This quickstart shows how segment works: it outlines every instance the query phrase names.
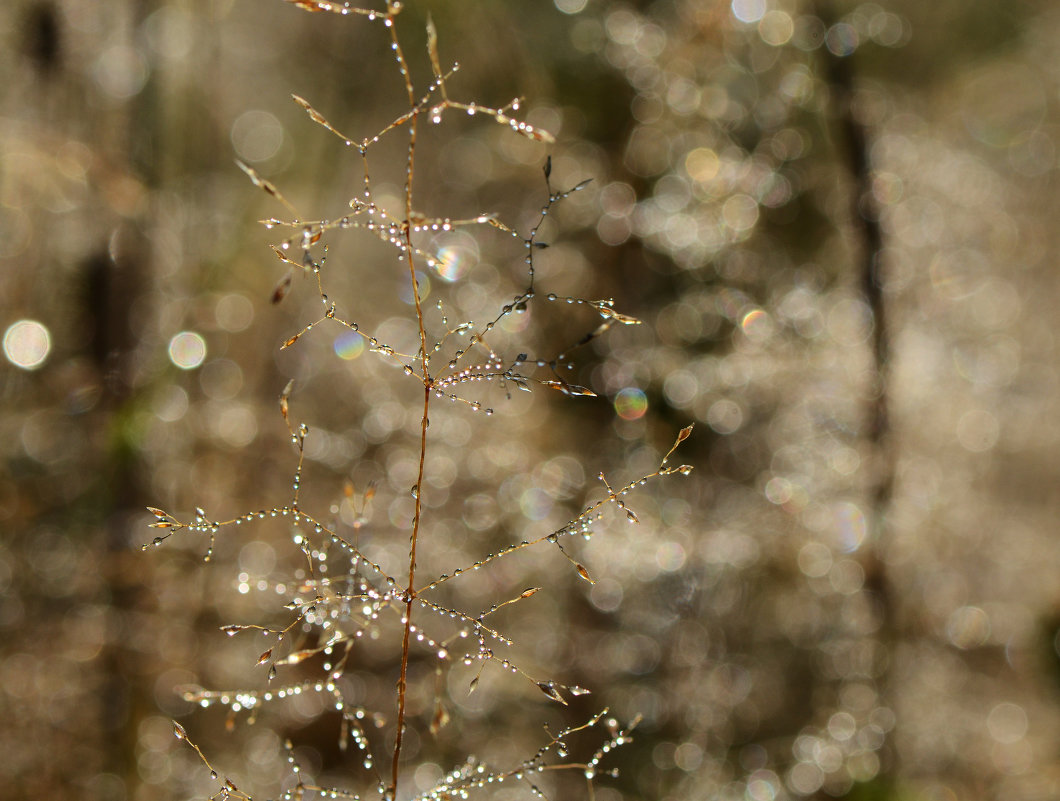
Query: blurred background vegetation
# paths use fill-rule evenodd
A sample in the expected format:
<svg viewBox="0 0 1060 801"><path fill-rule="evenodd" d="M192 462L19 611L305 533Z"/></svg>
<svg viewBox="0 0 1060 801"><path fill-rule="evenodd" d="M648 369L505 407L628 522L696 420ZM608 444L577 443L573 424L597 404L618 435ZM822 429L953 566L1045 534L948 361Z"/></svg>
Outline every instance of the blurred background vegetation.
<svg viewBox="0 0 1060 801"><path fill-rule="evenodd" d="M528 120L558 134L551 150L476 120L451 120L425 133L417 193L424 212L458 217L493 210L526 231L545 199L540 169L551 151L556 186L594 181L556 210L538 275L556 293L608 298L647 324L615 331L576 354L577 378L600 398L517 397L488 422L455 413L439 419L427 498L435 516L429 570L464 565L526 531L559 526L595 491L597 470L624 481L652 468L684 424L698 423L681 459L698 465L692 478L658 485L630 501L644 524L611 527L578 550L598 584L558 576L553 553L543 553L467 590L487 606L514 583L548 582L542 602L506 620L525 659L595 693L582 709L645 717L615 779L601 781L596 799L1043 799L1060 797L1060 566L1056 280L1060 9L1048 1L601 0L413 2L399 20L417 81L427 82L424 17L434 16L443 62L461 61L453 94L496 107L523 95ZM381 561L401 564L418 412L388 366L330 330L282 354L281 342L320 314L314 286L298 280L283 306L268 304L282 269L256 219L282 214L233 164L237 156L270 179L309 217L335 215L361 184L360 162L289 100L302 94L340 129L367 137L403 110L402 89L378 26L262 0L14 0L0 8L0 252L3 359L0 365L0 780L11 798L153 799L208 795L215 787L169 724L179 717L216 763L264 798L284 786L283 737L295 737L302 760L330 784L353 785L335 745L338 724L307 698L230 734L212 710L189 716L178 685L246 686L254 652L218 634L220 623L276 620L271 583L294 563L289 531L272 525L219 540L216 564L201 565L205 542L142 553L150 503L186 518L195 505L226 516L286 502L294 460L275 400L289 378L299 379L292 414L310 425L305 501L352 525L358 512L341 488L379 486L362 531ZM530 755L557 711L513 681L497 681L469 699L453 685L455 745L410 744L420 767L405 786L429 786L462 748L502 762ZM341 235L329 243L329 291L392 341L409 335L408 283L384 249ZM435 298L479 315L519 290L521 253L488 236L439 240L452 273L423 276ZM536 321L542 351L576 337L590 318ZM355 674L367 696L394 694L383 656ZM383 165L394 144L372 177L377 196L400 198L403 175Z"/></svg>

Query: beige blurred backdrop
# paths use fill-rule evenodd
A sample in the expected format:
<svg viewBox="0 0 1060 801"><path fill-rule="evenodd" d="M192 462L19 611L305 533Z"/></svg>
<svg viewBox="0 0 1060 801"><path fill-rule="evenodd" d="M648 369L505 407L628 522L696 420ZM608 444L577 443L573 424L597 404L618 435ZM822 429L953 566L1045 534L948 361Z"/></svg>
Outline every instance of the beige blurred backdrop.
<svg viewBox="0 0 1060 801"><path fill-rule="evenodd" d="M556 294L609 299L645 325L620 327L574 354L573 378L598 398L491 395L492 419L447 410L437 419L425 498L434 516L424 570L441 572L563 523L599 493L598 471L621 483L652 470L684 425L697 424L680 457L697 469L631 496L640 526L613 518L576 552L598 581L590 587L548 549L467 587L464 604L484 608L537 581L549 591L506 620L520 658L595 694L567 717L514 681L492 674L468 701L465 680L450 682L451 739L427 737L433 679L422 676L406 795L423 791L467 751L504 765L532 754L546 720L558 728L603 706L642 723L616 760L622 775L597 782L596 799L1045 799L1060 796L1060 581L1055 228L1060 126L1060 14L1051 2L716 0L410 2L397 20L417 85L427 86L426 13L435 21L442 62L460 61L450 92L495 107L522 96L525 119L558 135L551 147L455 114L424 132L415 190L424 213L457 217L493 211L525 233L547 197L541 171L548 155L557 189L593 179L545 224L536 280ZM289 99L300 94L341 130L368 137L404 110L403 89L380 27L361 18L305 13L281 0L13 1L0 8L0 330L0 779L11 798L204 798L217 791L197 757L171 735L174 718L255 798L291 787L281 743L288 736L321 782L357 789L360 776L336 747L338 724L316 701L299 701L228 732L217 710L194 712L174 688L261 686L253 646L220 635L220 624L283 619L274 588L298 561L288 530L272 522L220 536L213 563L200 562L207 543L190 537L144 553L150 504L187 519L198 505L224 518L287 503L296 459L276 399L293 377L292 415L310 425L303 502L357 530L379 560L400 569L419 421L415 392L358 341L326 326L291 350L279 345L321 314L314 285L298 276L284 304L268 302L284 270L257 220L286 212L249 183L236 158L277 184L306 218L335 217L362 185L361 161ZM408 279L387 249L346 232L329 241L328 290L348 316L399 342L414 328ZM490 233L432 239L449 272L423 268L427 296L479 321L521 288L522 251ZM594 318L579 308L562 318L539 313L527 341L546 352L578 338ZM376 198L401 201L403 144L374 148ZM367 699L392 699L392 663L382 656L350 671ZM367 512L357 500L371 482L378 490ZM489 797L525 797L507 786Z"/></svg>

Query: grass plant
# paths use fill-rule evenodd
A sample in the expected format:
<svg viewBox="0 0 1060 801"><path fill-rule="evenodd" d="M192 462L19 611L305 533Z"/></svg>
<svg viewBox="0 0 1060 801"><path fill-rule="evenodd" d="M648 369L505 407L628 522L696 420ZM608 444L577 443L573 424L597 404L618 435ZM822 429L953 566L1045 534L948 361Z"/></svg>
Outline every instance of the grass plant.
<svg viewBox="0 0 1060 801"><path fill-rule="evenodd" d="M282 520L301 565L293 574L268 582L279 607L272 622L225 624L225 635L264 640L241 689L185 688L183 697L196 706L224 708L231 727L268 716L267 707L298 696L317 695L335 718L334 734L341 756L344 787L324 786L299 761L295 744L286 742L289 774L277 792L280 798L453 799L487 795L500 785L537 797L570 797L560 783L574 776L591 799L597 779L616 770L610 752L630 741L636 721L619 721L604 707L575 718L589 689L540 673L505 629L512 608L532 604L544 587L517 582L519 554L550 549L586 583L595 582L576 545L610 524L636 525L640 519L626 501L633 490L659 477L691 472L670 459L693 427L682 429L654 471L616 482L599 472L598 490L584 498L563 526L540 529L524 517L521 531L505 530L502 546L472 542L479 555L456 563L430 501L432 450L450 447L432 434L431 421L458 412L503 436L504 423L491 406L522 392L550 391L577 400L595 397L593 390L573 380L573 355L616 327L640 322L616 310L612 301L554 292L534 269L548 247L546 223L564 200L587 185L587 179L558 188L553 182L551 155L544 159L540 212L527 228L489 211L446 217L423 211L418 165L424 127L443 126L458 115L507 129L510 135L549 145L554 136L522 119L519 99L497 107L459 98L458 66L442 60L436 26L427 18L424 68L409 64L397 0L377 10L343 3L286 0L302 11L352 17L386 39L403 89L404 110L376 132L346 133L307 98L293 97L313 122L340 139L364 175L345 208L334 217L304 217L270 180L245 163L239 166L283 211L261 222L282 237L271 246L285 270L270 297L275 305L309 284L320 299L320 313L282 341L281 350L297 349L324 331L358 337L363 348L394 369L388 373L415 402L412 430L393 434L411 440L416 473L404 501L412 503L406 524L375 520L367 513L373 503L393 503L391 482L336 487L352 516L339 520L331 506L319 511L306 495L307 445L314 433L298 412L298 383L291 379L279 394L278 409L293 446L290 496L260 509L216 517L197 507L189 517L150 507L157 535L145 550L178 535L205 538L205 560L211 561L218 538L239 537L246 528ZM542 729L536 749L510 764L488 764L463 751L450 693L455 683L474 693L489 672L507 676L570 714L562 724ZM466 320L459 302L427 304L422 276L446 273L448 256L437 237L456 231L502 239L523 276L520 290L497 299L490 314ZM393 267L408 276L411 341L391 341L373 328L371 309L331 287L371 281L379 270ZM250 782L215 766L182 722L174 722L174 734L197 754L212 782L212 798L251 798ZM398 203L376 191L376 153L395 138L403 143L403 161L404 186ZM453 740L435 753L461 755L427 786L414 782L409 732L417 742ZM380 264L328 258L328 243L342 235L379 243L395 257ZM543 354L526 321L550 320L558 308L573 318L568 345ZM497 574L484 609L482 589L463 594L462 587L486 573ZM382 543L391 543L407 537L401 569L395 569ZM360 670L382 677L376 692L354 679ZM430 71L422 86L413 77Z"/></svg>

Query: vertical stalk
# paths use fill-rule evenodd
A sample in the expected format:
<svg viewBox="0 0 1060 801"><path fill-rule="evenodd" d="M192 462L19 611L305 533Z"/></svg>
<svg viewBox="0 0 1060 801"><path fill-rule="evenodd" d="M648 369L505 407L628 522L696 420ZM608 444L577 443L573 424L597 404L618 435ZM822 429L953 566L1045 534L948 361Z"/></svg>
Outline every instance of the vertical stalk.
<svg viewBox="0 0 1060 801"><path fill-rule="evenodd" d="M399 679L397 684L398 702L395 741L392 759L391 780L387 796L396 800L405 725L408 663L409 659L413 608L415 597L416 555L422 514L421 489L424 475L430 400L433 383L429 374L425 326L415 270L414 252L411 240L412 226L412 194L418 119L414 89L392 19L400 7L389 4L388 21L394 53L403 79L412 116L409 121L409 141L407 155L405 198L405 217L402 225L406 260L411 283L420 341L421 379L424 385L423 408L420 426L420 446L417 478L414 493L415 506L409 553L408 582L405 592L405 611L403 617L403 632Z"/></svg>
<svg viewBox="0 0 1060 801"><path fill-rule="evenodd" d="M425 381L423 409L421 422L419 462L415 498L415 509L410 548L408 582L405 594L405 612L403 618L404 626L398 692L397 728L392 763L391 783L388 796L393 800L396 796L405 721L406 691L407 671L410 648L412 610L416 595L415 585L416 553L421 516L421 494L419 490L423 477L425 461L427 429L431 387L429 381Z"/></svg>

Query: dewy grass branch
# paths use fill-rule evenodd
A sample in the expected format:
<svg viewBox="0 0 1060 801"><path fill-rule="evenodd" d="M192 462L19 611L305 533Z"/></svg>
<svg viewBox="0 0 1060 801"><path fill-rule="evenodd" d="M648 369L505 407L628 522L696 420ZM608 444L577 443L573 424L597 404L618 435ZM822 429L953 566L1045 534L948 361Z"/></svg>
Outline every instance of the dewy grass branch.
<svg viewBox="0 0 1060 801"><path fill-rule="evenodd" d="M440 124L449 110L488 118L535 142L552 142L551 135L515 118L518 100L497 109L452 99L448 83L459 67L442 68L434 22L427 21L427 55L433 79L425 92L417 93L395 22L402 5L393 1L380 11L327 2L287 1L302 9L357 16L384 25L394 63L402 80L407 108L377 133L359 139L343 134L303 97L294 98L312 119L355 150L363 168L362 187L339 218L305 220L274 184L240 163L252 182L284 207L291 218L263 220L266 229L285 228L295 232L272 247L287 270L271 297L277 304L290 294L296 273L312 275L325 313L282 342L281 349L295 348L319 326L337 327L362 338L370 351L401 367L397 379L418 382L419 396L415 482L409 491L413 505L405 569L396 575L357 538L366 507L376 492L374 484L365 489L351 534L303 505L302 484L309 426L292 419L293 379L279 395L280 412L297 454L289 502L218 520L199 507L188 521L152 507L157 546L175 533L206 535L206 560L211 559L218 536L266 519L286 520L305 565L292 580L277 584L290 617L284 625L230 624L221 628L229 636L254 630L268 642L255 661L264 674L257 688L224 690L184 687L183 698L199 706L225 708L232 723L242 714L254 719L269 704L306 694L322 695L339 718L338 746L346 752L350 739L360 756L358 769L346 766L354 789L323 788L304 779L290 743L287 763L296 783L281 796L300 799L313 792L343 798L397 799L403 787L408 726L415 714L410 708L411 665L429 666L435 682L431 719L423 728L437 735L450 720L444 678L453 668L473 669L467 690L473 692L490 664L527 682L548 699L564 706L589 690L535 674L508 656L514 640L492 621L499 611L530 603L541 587L510 590L480 611L468 611L450 589L455 580L490 568L498 561L529 548L554 546L586 582L595 581L571 548L573 537L589 538L610 504L632 525L640 520L626 502L630 492L656 477L688 473L692 467L666 465L676 448L692 431L684 428L655 471L615 486L600 472L604 493L559 528L538 532L423 581L418 572L419 553L433 544L424 497L428 476L431 413L444 400L470 411L491 412L472 391L492 383L511 398L511 389L532 392L535 384L572 396L594 397L593 390L567 380L571 352L605 334L614 325L634 325L640 321L614 310L612 302L539 292L535 279L535 255L548 248L539 238L541 225L555 205L587 184L585 180L564 191L553 189L550 157L544 167L546 197L536 224L524 235L489 212L465 219L431 218L419 212L416 201L418 134L421 123ZM430 235L482 225L505 233L520 251L526 274L524 290L501 302L485 322L452 323L440 302L441 332L424 307L417 267L437 268L443 259ZM335 267L327 262L325 238L345 231L367 235L392 247L410 278L418 349L407 354L366 330L324 290ZM470 756L418 796L405 787L400 796L427 799L461 798L476 789L505 782L522 784L534 796L546 797L544 775L574 771L584 777L591 798L594 779L610 770L601 764L613 749L628 742L633 724L622 726L604 710L555 734L546 729L544 745L514 766L493 769ZM511 332L501 335L502 322L554 302L591 312L599 319L559 354L531 356L510 344ZM391 642L395 691L389 710L375 697L359 697L344 678L357 662L360 642ZM405 135L404 188L400 212L377 200L369 175L376 142ZM193 748L218 784L212 798L250 798L233 780L219 775L179 722L174 733ZM588 730L600 731L596 749L586 760L571 757L570 739ZM319 678L282 680L310 669L319 670ZM390 737L386 763L376 758ZM355 488L349 483L344 493L352 502Z"/></svg>

